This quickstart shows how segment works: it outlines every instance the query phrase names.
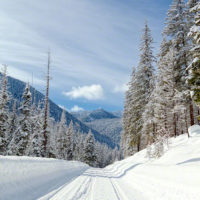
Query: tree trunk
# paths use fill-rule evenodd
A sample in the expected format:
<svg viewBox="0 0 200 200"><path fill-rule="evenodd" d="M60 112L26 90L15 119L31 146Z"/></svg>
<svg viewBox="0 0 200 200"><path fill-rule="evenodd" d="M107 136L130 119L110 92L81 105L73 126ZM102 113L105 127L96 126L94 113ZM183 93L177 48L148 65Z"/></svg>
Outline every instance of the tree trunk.
<svg viewBox="0 0 200 200"><path fill-rule="evenodd" d="M48 137L47 133L48 123L48 114L49 104L48 100L49 96L49 89L50 73L50 52L48 52L48 58L47 69L46 84L46 94L45 98L44 113L44 122L43 126L44 142L44 154L46 154L42 156L48 156L47 153L48 155L47 149Z"/></svg>
<svg viewBox="0 0 200 200"><path fill-rule="evenodd" d="M192 103L190 105L190 124L191 126L194 125L194 109Z"/></svg>
<svg viewBox="0 0 200 200"><path fill-rule="evenodd" d="M174 135L176 138L177 134L177 128L176 125L177 127L176 119L177 121L176 117L176 113L174 113L173 121L174 125Z"/></svg>
<svg viewBox="0 0 200 200"><path fill-rule="evenodd" d="M188 137L189 139L190 136L188 131L188 127L187 116L187 110L184 111L185 115L185 119L186 129Z"/></svg>

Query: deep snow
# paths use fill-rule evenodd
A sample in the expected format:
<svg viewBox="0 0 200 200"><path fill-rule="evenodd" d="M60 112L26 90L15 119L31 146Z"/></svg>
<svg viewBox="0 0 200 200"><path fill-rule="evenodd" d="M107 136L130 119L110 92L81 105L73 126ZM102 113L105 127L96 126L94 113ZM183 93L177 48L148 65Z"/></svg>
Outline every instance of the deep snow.
<svg viewBox="0 0 200 200"><path fill-rule="evenodd" d="M191 137L188 139L186 134L170 139L170 148L160 159L150 160L146 157L146 149L122 161L119 161L103 169L96 169L79 162L71 162L52 159L33 158L23 157L0 157L0 200L24 200L34 199L75 200L200 200L200 126L194 126L189 129Z"/></svg>

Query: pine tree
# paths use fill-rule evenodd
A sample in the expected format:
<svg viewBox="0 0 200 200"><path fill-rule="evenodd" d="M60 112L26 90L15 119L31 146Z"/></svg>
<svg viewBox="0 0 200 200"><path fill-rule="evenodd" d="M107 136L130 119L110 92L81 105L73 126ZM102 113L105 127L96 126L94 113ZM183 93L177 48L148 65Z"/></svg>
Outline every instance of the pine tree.
<svg viewBox="0 0 200 200"><path fill-rule="evenodd" d="M73 123L71 120L69 127L67 129L63 144L63 148L65 153L65 159L70 160L74 159L73 158L73 138L74 132Z"/></svg>
<svg viewBox="0 0 200 200"><path fill-rule="evenodd" d="M152 84L151 84L153 88L150 88L151 92L151 94L148 102L146 106L145 107L144 113L142 114L143 122L144 120L142 131L143 142L146 147L147 144L151 144L153 141L154 136L155 138L156 132L156 126L155 109L156 105L155 90L155 81L153 77L152 78Z"/></svg>
<svg viewBox="0 0 200 200"><path fill-rule="evenodd" d="M154 103L155 101L154 115L156 123L156 132L158 132L162 129L168 130L169 128L173 126L171 122L172 120L170 116L172 115L174 106L174 99L175 93L170 93L175 90L175 82L173 70L174 70L174 64L172 58L174 58L174 56L173 49L170 50L171 43L170 41L168 42L164 36L162 43L161 44L158 63L158 70L156 84L153 92L154 94ZM156 136L155 136L152 142L155 140Z"/></svg>
<svg viewBox="0 0 200 200"><path fill-rule="evenodd" d="M97 162L97 158L95 154L95 142L94 137L91 131L92 130L90 130L86 138L85 144L84 147L84 162L91 166L96 166Z"/></svg>
<svg viewBox="0 0 200 200"><path fill-rule="evenodd" d="M200 66L200 27L200 3L199 3L190 11L195 13L195 23L192 27L189 34L192 38L193 37L194 48L192 50L193 60L191 64L188 68L189 72L188 83L190 84L191 88L191 94L192 98L199 108L200 106Z"/></svg>
<svg viewBox="0 0 200 200"><path fill-rule="evenodd" d="M23 95L23 99L20 109L19 107L20 112L19 121L19 126L15 133L13 138L10 144L10 148L9 148L12 153L12 154L21 156L25 155L29 155L28 154L27 150L28 146L32 131L31 128L32 123L31 120L31 102L32 102L31 98L31 94L29 84L26 84L26 86Z"/></svg>
<svg viewBox="0 0 200 200"><path fill-rule="evenodd" d="M184 0L173 0L171 7L168 12L167 20L166 24L167 24L165 28L164 33L169 38L170 42L170 49L174 49L173 51L177 53L174 57L174 76L176 84L175 86L176 94L175 93L176 99L177 111L175 115L176 121L176 126L180 128L178 128L179 135L183 130L181 124L183 120L185 113L189 106L190 112L190 122L192 126L194 123L194 118L192 100L189 94L189 87L186 81L188 75L186 69L191 58L190 47L190 39L188 36L190 22L188 22L189 18L186 5Z"/></svg>
<svg viewBox="0 0 200 200"><path fill-rule="evenodd" d="M8 131L9 126L8 122L9 118L8 107L9 96L7 90L7 67L8 66L4 65L4 69L2 79L0 95L0 155L2 155L6 154L7 146L9 141L8 140L7 136L9 129Z"/></svg>
<svg viewBox="0 0 200 200"><path fill-rule="evenodd" d="M151 32L146 22L141 42L140 52L141 52L139 65L135 73L135 70L133 70L131 81L129 84L129 90L127 91L126 98L124 113L123 120L124 135L127 142L129 139L129 147L136 148L138 151L144 147L141 140L143 124L144 122L142 116L146 106L149 102L153 86L153 82L152 82L154 75L154 68L153 64L156 58L153 55L152 44L153 40L151 34Z"/></svg>
<svg viewBox="0 0 200 200"><path fill-rule="evenodd" d="M84 162L84 152L83 152L85 141L85 135L81 134L80 133L79 131L78 136L78 143L76 147L76 154L77 160Z"/></svg>
<svg viewBox="0 0 200 200"><path fill-rule="evenodd" d="M133 154L134 150L134 149L130 147L130 138L133 132L134 134L135 132L135 121L137 116L135 114L135 99L134 95L135 85L135 75L136 71L135 67L133 67L131 76L131 80L129 83L129 88L126 93L125 103L124 107L123 120L123 130L121 142L122 145L121 146L123 149L124 157L126 157Z"/></svg>
<svg viewBox="0 0 200 200"><path fill-rule="evenodd" d="M10 141L11 141L18 126L19 126L18 119L16 104L16 100L14 100L12 108L12 113L11 111L9 122L9 126L7 138L8 138L8 143L10 143Z"/></svg>
<svg viewBox="0 0 200 200"><path fill-rule="evenodd" d="M44 135L42 133L42 119L43 119L41 107L40 101L38 104L38 107L35 111L35 107L33 104L32 109L32 136L30 140L30 150L29 154L32 156L38 157L42 157L42 152L44 152L43 145L42 145L44 141Z"/></svg>
<svg viewBox="0 0 200 200"><path fill-rule="evenodd" d="M65 157L64 146L64 140L66 132L67 127L66 126L66 112L63 108L63 112L62 113L60 122L58 126L58 131L56 139L56 146L57 154L57 158L63 158Z"/></svg>

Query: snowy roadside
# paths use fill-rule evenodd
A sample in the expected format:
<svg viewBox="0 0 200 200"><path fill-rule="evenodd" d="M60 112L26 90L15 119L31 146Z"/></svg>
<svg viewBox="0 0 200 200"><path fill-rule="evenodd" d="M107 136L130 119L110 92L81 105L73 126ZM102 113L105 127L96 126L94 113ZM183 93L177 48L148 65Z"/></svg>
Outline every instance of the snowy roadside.
<svg viewBox="0 0 200 200"><path fill-rule="evenodd" d="M46 194L55 190L73 180L83 173L83 172L89 168L87 165L80 162L70 161L71 162L61 160L40 158L22 157L16 157L12 156L8 157L0 156L0 199L3 200L11 199L15 200L19 199L20 200L25 199L27 200L32 199L36 199Z"/></svg>
<svg viewBox="0 0 200 200"><path fill-rule="evenodd" d="M195 126L190 129L190 138L185 134L169 140L169 148L161 158L149 160L146 156L146 149L126 159L115 163L103 169L92 168L82 163L73 161L65 161L52 159L21 157L0 157L0 200L20 200L24 199L29 200L39 199L44 200L48 199L55 200L145 200L200 200L200 126Z"/></svg>

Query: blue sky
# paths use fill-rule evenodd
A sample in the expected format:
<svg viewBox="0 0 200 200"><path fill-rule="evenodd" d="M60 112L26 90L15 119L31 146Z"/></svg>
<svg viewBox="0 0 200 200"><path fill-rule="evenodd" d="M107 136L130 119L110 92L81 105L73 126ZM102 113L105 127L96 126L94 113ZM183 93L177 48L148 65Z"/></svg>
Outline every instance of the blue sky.
<svg viewBox="0 0 200 200"><path fill-rule="evenodd" d="M49 47L51 50L51 74L52 78L51 83L50 97L53 101L69 110L77 110L80 108L87 110L102 108L110 111L123 109L124 94L130 75L132 66L137 66L139 55L139 48L141 33L145 20L147 20L151 29L154 40L155 53L157 53L161 39L161 34L164 24L166 13L171 3L171 0L67 0L48 0L44 1L38 0L9 0L5 1L0 1L0 59L2 63L8 64L9 75L17 78L26 82L32 82L32 74L33 76L33 86L43 92L45 87L44 79L46 69L47 53Z"/></svg>

